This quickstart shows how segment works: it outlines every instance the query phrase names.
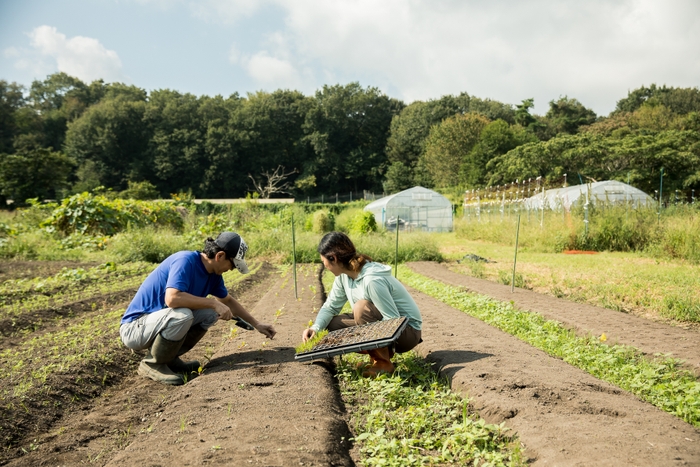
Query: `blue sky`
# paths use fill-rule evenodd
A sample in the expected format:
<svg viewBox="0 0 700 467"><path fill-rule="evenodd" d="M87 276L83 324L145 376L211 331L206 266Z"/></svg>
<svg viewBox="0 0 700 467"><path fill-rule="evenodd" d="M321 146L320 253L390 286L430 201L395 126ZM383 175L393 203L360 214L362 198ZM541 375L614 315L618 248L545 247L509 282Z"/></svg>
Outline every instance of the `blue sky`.
<svg viewBox="0 0 700 467"><path fill-rule="evenodd" d="M200 95L221 95L287 88L310 94L325 84L359 82L364 86L376 86L389 95L409 102L462 92L515 104L534 96L537 113L546 113L549 101L565 95L576 98L599 114L606 115L629 90L653 83L685 87L700 87L700 2L696 0L529 0L494 1L446 0L68 0L0 0L0 78L26 85L62 70L87 82L97 78L133 84L147 90L168 88Z"/></svg>

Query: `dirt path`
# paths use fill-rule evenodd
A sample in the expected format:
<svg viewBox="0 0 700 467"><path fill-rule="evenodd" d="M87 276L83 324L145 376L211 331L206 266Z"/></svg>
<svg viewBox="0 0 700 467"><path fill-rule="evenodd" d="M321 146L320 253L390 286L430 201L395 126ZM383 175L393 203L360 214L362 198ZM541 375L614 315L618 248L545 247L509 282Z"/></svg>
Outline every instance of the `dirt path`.
<svg viewBox="0 0 700 467"><path fill-rule="evenodd" d="M69 465L87 464L116 466L257 465L273 466L304 465L309 466L354 465L348 454L347 440L350 436L344 418L344 408L335 389L331 369L319 364L301 364L294 362L294 348L305 325L321 305L321 287L317 278L317 266L308 265L299 269L299 301L294 298L293 282L289 272L283 278L274 270L265 279L243 291L239 299L259 320L274 322L279 335L272 341L258 333L239 330L234 338L230 338L231 323L219 323L187 357L212 358L202 375L180 387L167 387L134 375L108 391L78 413L71 414L56 424L53 430L36 440L37 449L7 464L12 466Z"/></svg>
<svg viewBox="0 0 700 467"><path fill-rule="evenodd" d="M649 320L633 315L590 305L577 303L527 290L517 288L511 293L512 287L452 272L439 263L427 262L417 262L408 264L414 271L447 284L463 287L470 291L489 296L501 301L512 301L519 309L536 312L547 318L558 321L582 334L600 335L606 333L609 343L618 343L633 346L648 355L667 354L685 361L687 366L700 376L700 334L694 330L688 330Z"/></svg>
<svg viewBox="0 0 700 467"><path fill-rule="evenodd" d="M452 389L470 397L474 406L487 421L494 423L506 421L506 425L515 430L526 448L526 455L534 460L534 465L551 466L587 466L594 465L629 466L657 466L700 465L700 431L677 418L642 401L633 395L588 374L466 314L452 308L428 296L412 290L424 318L423 342L416 350L452 379Z"/></svg>

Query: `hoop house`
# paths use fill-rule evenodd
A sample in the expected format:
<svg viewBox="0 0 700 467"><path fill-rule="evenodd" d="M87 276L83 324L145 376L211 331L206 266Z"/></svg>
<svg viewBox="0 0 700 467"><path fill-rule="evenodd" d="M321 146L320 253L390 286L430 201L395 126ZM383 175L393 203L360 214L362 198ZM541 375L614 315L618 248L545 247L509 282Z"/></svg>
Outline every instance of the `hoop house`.
<svg viewBox="0 0 700 467"><path fill-rule="evenodd" d="M419 230L435 232L451 231L453 226L453 211L451 202L441 194L423 187L417 186L398 193L384 197L369 204L363 209L374 214L377 224L389 230L395 230L397 223L397 218L400 230Z"/></svg>
<svg viewBox="0 0 700 467"><path fill-rule="evenodd" d="M587 198L590 203L619 204L629 204L635 207L644 206L650 206L655 204L654 199L642 191L628 184L614 180L610 180L547 190L532 197L525 199L523 204L526 209L542 209L544 203L544 208L557 210L562 208L569 210L574 203L585 203Z"/></svg>

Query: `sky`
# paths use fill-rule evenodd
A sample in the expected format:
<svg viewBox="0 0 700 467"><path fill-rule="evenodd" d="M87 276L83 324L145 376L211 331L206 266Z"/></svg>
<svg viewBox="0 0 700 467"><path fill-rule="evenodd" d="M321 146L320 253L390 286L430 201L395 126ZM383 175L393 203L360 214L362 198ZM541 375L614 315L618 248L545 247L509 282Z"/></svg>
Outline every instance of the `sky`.
<svg viewBox="0 0 700 467"><path fill-rule="evenodd" d="M261 90L296 89L310 96L324 85L345 84L357 81L364 87L376 87L389 96L406 101L437 99L444 95L462 93L514 104L534 97L536 114L545 114L551 101L564 96L577 99L600 115L607 115L629 91L651 83L680 87L700 87L700 0L197 0L0 0L0 79L29 86L34 81L61 70L86 82L96 79L131 84L149 91L166 88L198 95L240 95Z"/></svg>

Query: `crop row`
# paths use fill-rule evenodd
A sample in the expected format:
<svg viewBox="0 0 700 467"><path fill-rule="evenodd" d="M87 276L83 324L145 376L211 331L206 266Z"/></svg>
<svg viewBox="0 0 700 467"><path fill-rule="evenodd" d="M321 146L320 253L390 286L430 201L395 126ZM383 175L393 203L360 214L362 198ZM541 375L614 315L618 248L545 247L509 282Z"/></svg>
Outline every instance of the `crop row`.
<svg viewBox="0 0 700 467"><path fill-rule="evenodd" d="M137 275L140 276L151 271L154 266L149 263L141 262L118 264L111 262L87 269L81 268L70 269L64 268L54 276L16 279L11 279L0 283L0 304L6 304L23 299L31 295L53 295L66 289L79 286L83 287L92 283L101 282L114 282Z"/></svg>
<svg viewBox="0 0 700 467"><path fill-rule="evenodd" d="M362 456L361 465L374 466L396 466L456 463L482 465L525 465L518 441L501 425L490 425L468 410L469 401L450 391L449 382L439 377L427 363L413 352L394 357L397 370L392 376L381 376L375 379L362 378L356 368L361 357L350 354L338 359L337 374L345 404L351 414L355 441ZM329 293L335 277L326 269L322 277L324 289ZM347 302L341 311L348 314L352 310Z"/></svg>
<svg viewBox="0 0 700 467"><path fill-rule="evenodd" d="M402 265L399 269L401 280L412 287L510 334L603 380L607 381L635 394L654 405L696 426L700 426L700 383L692 373L682 368L680 361L670 358L649 359L634 347L619 345L607 345L595 336L577 336L575 332L566 328L559 322L545 319L541 315L517 310L511 304L484 297L425 277Z"/></svg>
<svg viewBox="0 0 700 467"><path fill-rule="evenodd" d="M350 412L355 442L362 456L361 464L368 466L408 466L457 464L464 465L520 466L526 464L520 444L504 425L489 424L469 410L469 401L452 392L448 381L437 376L430 366L412 352L395 356L396 370L393 375L382 375L374 379L361 377L356 367L361 360L359 356L353 355L343 356L337 367L337 374L343 398Z"/></svg>

